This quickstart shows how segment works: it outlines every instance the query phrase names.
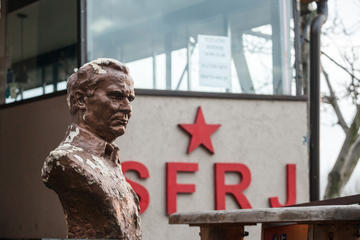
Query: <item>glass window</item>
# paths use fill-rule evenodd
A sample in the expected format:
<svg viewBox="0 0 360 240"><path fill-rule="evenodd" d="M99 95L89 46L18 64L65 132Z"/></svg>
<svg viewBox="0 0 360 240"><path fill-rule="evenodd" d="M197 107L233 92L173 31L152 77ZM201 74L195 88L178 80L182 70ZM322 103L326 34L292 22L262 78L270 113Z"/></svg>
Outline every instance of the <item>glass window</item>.
<svg viewBox="0 0 360 240"><path fill-rule="evenodd" d="M226 0L222 1L208 0L160 0L144 1L122 0L87 0L87 59L91 60L101 57L111 57L127 63L135 80L135 87L149 89L186 90L195 91L282 95L295 95L294 81L295 77L294 56L292 9L291 1L285 0Z"/></svg>
<svg viewBox="0 0 360 240"><path fill-rule="evenodd" d="M7 10L6 17L6 34L4 74L5 84L5 103L9 103L25 99L66 89L66 79L73 71L78 64L77 55L77 1L69 0L59 0L17 1L7 0L6 5Z"/></svg>

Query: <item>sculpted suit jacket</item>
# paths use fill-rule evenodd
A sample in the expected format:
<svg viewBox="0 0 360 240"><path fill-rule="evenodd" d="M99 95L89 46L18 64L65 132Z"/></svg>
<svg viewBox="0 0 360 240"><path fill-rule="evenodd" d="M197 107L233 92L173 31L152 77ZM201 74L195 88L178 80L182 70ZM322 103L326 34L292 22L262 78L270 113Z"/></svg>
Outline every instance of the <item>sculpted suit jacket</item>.
<svg viewBox="0 0 360 240"><path fill-rule="evenodd" d="M54 190L58 195L63 207L68 230L68 238L112 238L128 240L137 240L141 239L139 211L139 201L137 195L126 181L122 171L118 156L118 148L114 145L103 140L94 135L90 132L76 125L70 125L64 141L54 150L49 155L46 159L42 171L42 177L46 186Z"/></svg>

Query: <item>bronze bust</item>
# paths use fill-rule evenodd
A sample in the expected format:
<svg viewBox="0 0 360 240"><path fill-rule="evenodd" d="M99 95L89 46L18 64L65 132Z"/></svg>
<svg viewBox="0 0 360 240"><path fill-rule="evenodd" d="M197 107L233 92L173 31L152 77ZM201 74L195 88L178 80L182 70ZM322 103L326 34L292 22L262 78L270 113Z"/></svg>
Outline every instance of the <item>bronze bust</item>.
<svg viewBox="0 0 360 240"><path fill-rule="evenodd" d="M71 123L64 139L56 149L52 151L46 159L42 171L42 178L46 186L52 189L57 193L63 207L69 238L112 238L128 240L136 240L141 239L139 208L139 201L137 195L126 181L121 169L121 165L118 156L119 148L112 143L117 137L124 134L129 119L131 115L131 102L135 99L134 85L128 69L125 65L113 59L101 58L88 63L80 67L78 71L69 77L67 85L67 101L71 116Z"/></svg>

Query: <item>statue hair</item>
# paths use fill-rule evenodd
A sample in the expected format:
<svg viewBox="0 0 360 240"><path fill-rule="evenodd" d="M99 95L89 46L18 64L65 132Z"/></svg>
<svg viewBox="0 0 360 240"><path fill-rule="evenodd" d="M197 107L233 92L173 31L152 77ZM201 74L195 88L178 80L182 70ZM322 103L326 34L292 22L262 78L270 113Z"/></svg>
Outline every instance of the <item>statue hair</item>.
<svg viewBox="0 0 360 240"><path fill-rule="evenodd" d="M78 110L78 108L75 103L75 96L76 92L80 91L88 97L92 97L96 89L100 81L105 80L99 76L107 74L107 69L112 69L117 70L123 73L120 78L124 80L128 77L129 73L129 69L122 63L114 59L108 58L99 58L87 63L82 66L74 73L68 78L67 83L67 104L69 108L71 114L75 114Z"/></svg>

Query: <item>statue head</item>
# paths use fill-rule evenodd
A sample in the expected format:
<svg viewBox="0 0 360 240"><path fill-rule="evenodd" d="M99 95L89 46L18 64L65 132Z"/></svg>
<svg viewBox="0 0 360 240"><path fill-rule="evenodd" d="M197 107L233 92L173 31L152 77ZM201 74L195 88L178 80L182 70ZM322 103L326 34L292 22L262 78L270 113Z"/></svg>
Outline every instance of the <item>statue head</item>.
<svg viewBox="0 0 360 240"><path fill-rule="evenodd" d="M72 122L88 130L97 136L108 142L111 142L120 136L124 134L128 121L131 115L131 102L135 99L134 84L127 67L118 61L110 58L101 58L85 64L68 78L67 89L67 102L72 118Z"/></svg>

